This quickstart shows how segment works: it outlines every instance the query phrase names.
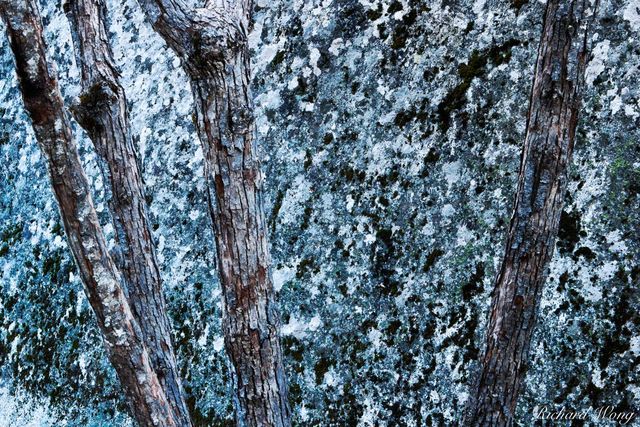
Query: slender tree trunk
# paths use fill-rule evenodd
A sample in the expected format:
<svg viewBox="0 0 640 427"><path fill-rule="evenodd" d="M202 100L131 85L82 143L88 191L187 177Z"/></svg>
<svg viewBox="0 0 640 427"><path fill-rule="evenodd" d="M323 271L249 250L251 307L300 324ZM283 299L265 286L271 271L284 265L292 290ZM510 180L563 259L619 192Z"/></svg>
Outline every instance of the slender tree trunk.
<svg viewBox="0 0 640 427"><path fill-rule="evenodd" d="M512 426L518 396L526 370L528 355L543 287L554 248L567 184L567 173L571 158L582 95L589 33L596 7L589 4L589 0L548 0L546 8L529 109L527 127L514 208L507 239L505 255L496 280L487 334L486 350L481 361L481 373L472 392L471 402L465 424L475 426Z"/></svg>
<svg viewBox="0 0 640 427"><path fill-rule="evenodd" d="M0 14L6 25L11 47L15 57L16 69L26 110L31 116L34 132L46 160L52 185L59 207L69 245L77 265L89 302L94 311L105 342L108 355L118 375L135 418L141 426L178 426L161 385L152 366L139 326L134 317L125 296L122 279L107 249L94 207L88 182L81 165L59 90L55 72L49 68L45 55L46 50L42 32L42 27L36 0L0 0Z"/></svg>
<svg viewBox="0 0 640 427"><path fill-rule="evenodd" d="M174 352L160 274L149 224L142 180L130 132L125 92L119 81L108 38L104 0L69 0L64 7L70 22L78 64L81 70L82 91L79 104L72 109L77 120L87 132L106 167L103 171L110 184L111 194L109 205L120 253L115 257L126 284L127 296L134 316L139 325L151 359L152 366L176 415L176 420L180 426L190 426L191 422L184 398Z"/></svg>
<svg viewBox="0 0 640 427"><path fill-rule="evenodd" d="M226 73L213 80L193 80L192 87L198 113L199 134L205 145L207 164L206 171L209 191L216 190L209 196L212 201L211 217L214 225L224 301L223 327L226 347L234 367L238 404L238 424L250 426L289 426L289 410L279 337L279 319L270 272L270 261L261 188L262 177L256 153L253 124L248 118L252 111L251 96L248 90L248 59L245 52L237 58L236 63L226 68Z"/></svg>
<svg viewBox="0 0 640 427"><path fill-rule="evenodd" d="M252 1L215 0L205 8L190 11L178 0L140 0L149 21L181 58L190 80L194 97L198 131L205 155L205 172L219 263L219 270L223 292L223 325L226 348L234 368L234 380L236 388L236 418L239 426L290 426L290 411L279 337L279 318L271 275L267 230L263 210L262 177L256 146L252 96L250 90L250 61L247 43Z"/></svg>

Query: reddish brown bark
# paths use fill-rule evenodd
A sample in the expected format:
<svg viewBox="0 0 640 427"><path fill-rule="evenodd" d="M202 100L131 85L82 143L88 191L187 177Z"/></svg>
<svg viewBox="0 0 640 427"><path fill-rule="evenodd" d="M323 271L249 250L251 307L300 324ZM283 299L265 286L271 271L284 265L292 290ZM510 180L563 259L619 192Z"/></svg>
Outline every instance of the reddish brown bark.
<svg viewBox="0 0 640 427"><path fill-rule="evenodd" d="M567 173L573 149L584 83L589 31L596 8L583 0L548 0L534 77L524 146L513 213L507 238L505 254L496 281L486 339L486 349L481 362L481 373L472 391L471 402L465 424L473 426L505 426L513 424L517 400L525 374L530 346L543 286L555 245L567 182Z"/></svg>
<svg viewBox="0 0 640 427"><path fill-rule="evenodd" d="M140 0L147 18L167 43L180 57L190 79L194 97L198 131L205 155L205 170L211 215L214 227L223 295L223 326L226 348L234 368L236 415L238 426L290 426L290 411L279 337L279 319L271 275L267 229L263 211L262 176L256 148L253 101L250 89L250 62L247 40L251 17L251 1L210 1L207 7L191 11L179 0Z"/></svg>
<svg viewBox="0 0 640 427"><path fill-rule="evenodd" d="M25 107L31 118L36 138L45 157L52 185L69 244L88 298L104 340L108 356L117 373L126 395L133 416L141 426L179 426L154 370L139 326L126 299L121 276L108 252L94 207L88 182L80 162L57 83L57 77L47 62L41 22L36 0L0 0L0 14L6 25L11 47L15 57L16 69Z"/></svg>
<svg viewBox="0 0 640 427"><path fill-rule="evenodd" d="M120 262L118 266L126 283L127 297L134 316L139 325L155 371L175 414L177 423L181 426L190 426L191 422L183 394L172 341L161 279L148 218L143 185L130 130L125 92L119 81L118 74L109 43L106 25L106 8L103 0L68 0L65 4L65 10L70 21L76 55L81 72L82 91L79 104L72 108L76 119L87 132L104 164L102 168L110 189L109 207L115 229Z"/></svg>

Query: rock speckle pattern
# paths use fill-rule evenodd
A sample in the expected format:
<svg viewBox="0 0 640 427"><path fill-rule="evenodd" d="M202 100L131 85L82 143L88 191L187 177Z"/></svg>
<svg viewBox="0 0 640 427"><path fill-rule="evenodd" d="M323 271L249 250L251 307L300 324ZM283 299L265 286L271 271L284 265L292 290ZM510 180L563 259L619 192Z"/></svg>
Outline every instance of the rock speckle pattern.
<svg viewBox="0 0 640 427"><path fill-rule="evenodd" d="M537 1L499 1L257 0L252 40L259 143L263 153L273 256L273 273L283 313L283 340L295 425L451 425L460 420L485 325L493 278L501 256L515 188L529 94L544 5ZM520 425L529 425L535 405L560 405L577 409L607 405L629 410L640 409L638 287L640 280L640 144L640 1L602 0L587 76L588 85L556 252L545 291L527 379L518 414ZM6 37L0 38L0 184L0 358L2 385L0 408L9 408L0 425L16 424L21 408L4 403L16 395L36 409L41 425L122 426L129 422L115 376L107 361L93 317L72 264L41 156L22 106ZM178 60L146 23L135 0L110 0L109 4L113 47L130 103L132 130L140 153L152 219L188 401L200 425L224 425L232 420L228 368L220 328L220 294L213 243L203 190L202 156L191 115L191 94ZM71 50L68 23L56 1L42 5L50 58L55 60L68 106L79 91L78 73ZM107 224L106 191L90 142L76 125L82 158L94 189L97 209Z"/></svg>

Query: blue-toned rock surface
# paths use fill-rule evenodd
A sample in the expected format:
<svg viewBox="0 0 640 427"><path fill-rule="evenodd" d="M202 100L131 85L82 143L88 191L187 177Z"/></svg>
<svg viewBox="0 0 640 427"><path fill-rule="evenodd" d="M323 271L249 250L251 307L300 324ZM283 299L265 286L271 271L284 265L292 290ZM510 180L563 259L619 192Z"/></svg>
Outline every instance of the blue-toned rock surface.
<svg viewBox="0 0 640 427"><path fill-rule="evenodd" d="M252 35L257 130L262 150L275 282L281 303L283 340L296 426L453 425L460 420L477 355L481 350L491 290L510 216L544 4L533 0L492 1L258 0ZM602 0L587 76L588 83L556 252L545 291L527 379L518 414L521 425L529 425L535 405L557 405L575 409L611 405L621 409L640 409L639 361L640 201L640 0ZM21 102L8 43L0 37L0 406L0 425L127 426L126 408L68 251L46 171ZM134 0L110 0L113 48L130 102L131 125L140 154L184 382L198 425L223 425L232 421L231 393L220 327L220 293L202 175L202 152L195 134L188 82L178 60L151 29ZM42 5L50 58L56 63L66 101L71 105L79 89L68 24L57 1ZM99 166L89 141L76 125L76 132L108 238L113 239Z"/></svg>

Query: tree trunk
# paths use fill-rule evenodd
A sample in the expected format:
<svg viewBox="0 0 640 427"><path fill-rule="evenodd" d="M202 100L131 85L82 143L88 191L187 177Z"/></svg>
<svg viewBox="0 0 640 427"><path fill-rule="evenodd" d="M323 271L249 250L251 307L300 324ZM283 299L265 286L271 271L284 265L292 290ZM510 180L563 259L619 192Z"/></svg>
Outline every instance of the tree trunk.
<svg viewBox="0 0 640 427"><path fill-rule="evenodd" d="M121 276L108 252L94 207L88 182L81 165L59 90L55 72L48 66L45 55L46 49L36 0L0 0L0 14L5 22L16 64L16 69L25 106L31 117L34 131L47 163L52 185L59 207L69 245L77 265L89 302L94 311L105 342L108 356L116 371L126 394L133 415L141 426L178 426L164 392L153 368L138 324L133 316L125 295Z"/></svg>
<svg viewBox="0 0 640 427"><path fill-rule="evenodd" d="M108 40L108 32L106 26L106 8L103 0L69 0L64 7L70 22L78 64L81 70L82 91L79 104L72 109L77 120L87 132L104 164L103 172L110 185L111 198L109 204L115 230L119 255L116 259L126 284L127 297L134 316L139 325L151 359L152 366L176 415L176 421L181 426L190 426L191 422L184 398L172 343L170 323L167 314L161 279L148 219L142 179L131 137L125 93L119 81Z"/></svg>
<svg viewBox="0 0 640 427"><path fill-rule="evenodd" d="M263 210L262 177L256 146L252 96L250 90L250 63L247 40L250 22L251 2L214 1L221 7L210 6L190 12L178 1L140 0L149 21L181 58L190 80L194 97L198 131L205 155L205 172L212 220L214 228L223 296L223 326L226 348L234 368L237 425L244 426L290 426L290 411L279 337L279 318L271 275L267 230Z"/></svg>
<svg viewBox="0 0 640 427"><path fill-rule="evenodd" d="M505 254L496 280L486 338L486 349L481 362L481 373L473 390L465 424L473 426L507 426L513 424L517 399L525 373L532 334L535 324L543 286L553 252L567 184L567 173L573 148L583 88L589 32L596 9L584 0L548 0L544 20L530 102L525 140L513 213L507 238Z"/></svg>

